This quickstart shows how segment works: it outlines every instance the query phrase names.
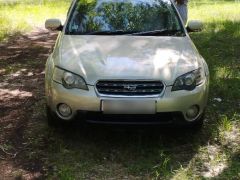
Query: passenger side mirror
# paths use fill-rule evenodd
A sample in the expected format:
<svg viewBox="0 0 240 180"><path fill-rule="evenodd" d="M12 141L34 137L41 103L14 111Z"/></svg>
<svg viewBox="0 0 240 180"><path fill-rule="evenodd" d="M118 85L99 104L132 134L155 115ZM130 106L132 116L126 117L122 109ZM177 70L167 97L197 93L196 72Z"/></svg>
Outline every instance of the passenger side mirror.
<svg viewBox="0 0 240 180"><path fill-rule="evenodd" d="M203 28L203 23L201 21L197 20L190 20L187 25L187 28L188 32L198 32L202 30Z"/></svg>
<svg viewBox="0 0 240 180"><path fill-rule="evenodd" d="M45 23L45 28L52 31L58 31L56 30L61 31L63 27L61 21L62 20L56 19L47 19Z"/></svg>

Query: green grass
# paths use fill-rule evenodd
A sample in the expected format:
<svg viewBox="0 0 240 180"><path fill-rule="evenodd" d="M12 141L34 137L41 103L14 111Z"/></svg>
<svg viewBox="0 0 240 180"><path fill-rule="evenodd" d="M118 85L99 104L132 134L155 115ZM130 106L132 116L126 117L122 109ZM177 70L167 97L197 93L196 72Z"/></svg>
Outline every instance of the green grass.
<svg viewBox="0 0 240 180"><path fill-rule="evenodd" d="M209 104L206 115L207 119L202 130L196 133L179 131L172 129L162 132L158 130L152 132L146 131L114 131L93 128L87 131L79 127L72 127L61 130L54 130L39 122L24 135L28 138L28 150L22 156L34 161L40 158L41 160L45 175L50 179L107 179L112 178L121 179L125 178L134 179L177 179L181 180L190 179L240 179L240 105L240 53L239 49L240 45L240 4L233 1L211 1L203 0L201 1L190 1L189 19L198 19L203 21L205 26L202 32L190 34L199 51L208 63L211 75ZM10 6L6 5L0 7L0 25L4 27L0 32L2 39L16 32L24 32L32 28L32 25L41 26L46 18L51 17L64 17L68 4L62 1L58 3L55 2L41 5L37 2L27 5L19 3ZM45 119L44 112L44 101L41 102L32 107L38 116L34 118ZM12 14L20 13L14 21ZM221 98L222 102L215 101L214 98ZM51 11L52 7L58 7L57 10ZM12 28L7 32L8 26ZM26 7L29 11L23 11ZM2 16L7 16L6 20Z"/></svg>
<svg viewBox="0 0 240 180"><path fill-rule="evenodd" d="M71 1L69 0L13 0L3 0L5 1L0 0L0 42L2 41L11 35L28 32L35 27L44 27L45 20L48 18L58 18L64 21L66 13Z"/></svg>
<svg viewBox="0 0 240 180"><path fill-rule="evenodd" d="M211 78L209 106L207 112L207 117L208 121L205 125L204 133L210 133L212 138L208 139L209 145L199 146L198 151L185 168L179 169L174 177L182 176L186 179L191 178L193 173L197 178L205 178L236 179L240 178L240 173L239 158L239 149L240 135L235 133L240 131L240 126L239 122L240 116L239 104L240 100L240 89L238 88L240 85L240 64L239 59L240 55L239 51L240 43L240 3L230 2L223 2L215 1L207 2L202 1L200 2L192 2L190 5L190 19L198 19L204 22L205 26L204 30L199 33L195 33L191 34L192 39L202 55L206 60L209 66ZM216 97L222 99L222 102L213 101Z"/></svg>

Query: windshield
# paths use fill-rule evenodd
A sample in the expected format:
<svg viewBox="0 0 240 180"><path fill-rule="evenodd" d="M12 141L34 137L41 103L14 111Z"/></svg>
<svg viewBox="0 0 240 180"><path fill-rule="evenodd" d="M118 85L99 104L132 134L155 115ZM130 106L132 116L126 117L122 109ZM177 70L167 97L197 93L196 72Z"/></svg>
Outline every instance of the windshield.
<svg viewBox="0 0 240 180"><path fill-rule="evenodd" d="M121 34L144 35L179 35L184 33L182 26L175 10L170 0L78 0L76 3L66 28L66 34L89 35L94 35L98 34L100 35Z"/></svg>

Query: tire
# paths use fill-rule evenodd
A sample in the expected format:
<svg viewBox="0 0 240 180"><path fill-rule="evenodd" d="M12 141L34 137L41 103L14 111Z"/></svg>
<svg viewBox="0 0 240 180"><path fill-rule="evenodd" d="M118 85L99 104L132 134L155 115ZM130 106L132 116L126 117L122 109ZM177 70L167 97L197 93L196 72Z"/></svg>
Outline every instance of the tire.
<svg viewBox="0 0 240 180"><path fill-rule="evenodd" d="M54 112L52 112L50 108L47 106L46 109L47 120L48 126L53 127L61 127L63 124L64 123L63 120L58 117L57 116Z"/></svg>
<svg viewBox="0 0 240 180"><path fill-rule="evenodd" d="M199 117L198 119L193 122L189 123L187 123L187 125L190 129L191 127L191 130L197 131L202 129L205 118L205 112L203 112Z"/></svg>
<svg viewBox="0 0 240 180"><path fill-rule="evenodd" d="M204 112L196 121L191 124L190 123L190 127L194 128L195 129L201 129L202 128L205 117L205 116Z"/></svg>
<svg viewBox="0 0 240 180"><path fill-rule="evenodd" d="M198 118L198 119L192 122L186 121L184 117L183 116L183 115L180 116L175 119L174 122L175 126L181 129L193 131L197 131L201 129L202 128L205 117L205 113L203 112Z"/></svg>

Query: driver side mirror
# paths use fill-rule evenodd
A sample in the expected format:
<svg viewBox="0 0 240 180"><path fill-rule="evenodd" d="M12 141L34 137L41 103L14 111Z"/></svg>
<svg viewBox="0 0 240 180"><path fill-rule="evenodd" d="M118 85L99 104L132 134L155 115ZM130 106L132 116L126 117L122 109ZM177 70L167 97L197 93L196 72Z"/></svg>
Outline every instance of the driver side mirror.
<svg viewBox="0 0 240 180"><path fill-rule="evenodd" d="M202 30L203 28L203 23L201 21L197 20L190 20L187 25L187 28L188 32L198 32Z"/></svg>
<svg viewBox="0 0 240 180"><path fill-rule="evenodd" d="M47 19L45 22L45 28L52 31L61 31L63 28L63 24L62 26L61 20L57 19Z"/></svg>

